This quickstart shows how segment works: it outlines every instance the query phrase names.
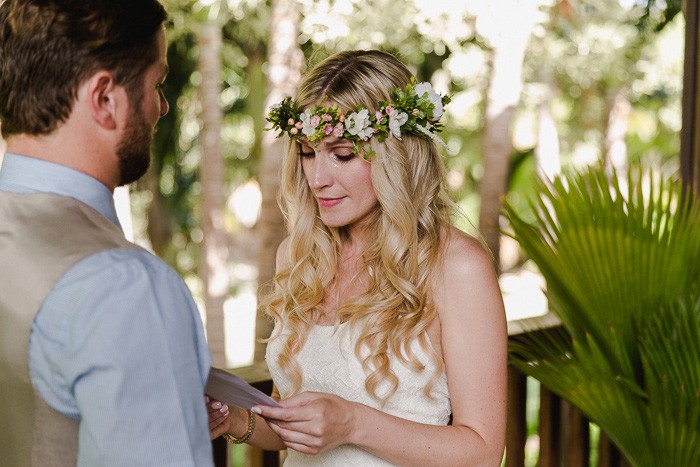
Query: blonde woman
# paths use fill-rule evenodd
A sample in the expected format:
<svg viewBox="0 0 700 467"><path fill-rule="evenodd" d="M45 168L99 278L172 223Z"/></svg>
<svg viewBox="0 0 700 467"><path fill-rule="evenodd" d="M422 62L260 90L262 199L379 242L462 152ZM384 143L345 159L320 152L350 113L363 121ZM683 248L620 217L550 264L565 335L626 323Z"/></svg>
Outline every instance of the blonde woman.
<svg viewBox="0 0 700 467"><path fill-rule="evenodd" d="M504 448L506 393L506 327L502 299L489 256L479 242L451 226L452 204L445 193L443 164L435 143L440 126L438 121L449 98L441 97L426 83L417 83L407 68L394 57L379 51L339 52L319 64L305 76L294 100L289 98L272 109L269 120L288 141L282 172L281 203L290 235L279 247L274 289L262 305L277 324L268 344L267 360L282 408L255 406L251 412L223 407L219 401L209 401L211 436L224 434L233 442L246 442L267 449L289 449L286 465L500 465Z"/></svg>

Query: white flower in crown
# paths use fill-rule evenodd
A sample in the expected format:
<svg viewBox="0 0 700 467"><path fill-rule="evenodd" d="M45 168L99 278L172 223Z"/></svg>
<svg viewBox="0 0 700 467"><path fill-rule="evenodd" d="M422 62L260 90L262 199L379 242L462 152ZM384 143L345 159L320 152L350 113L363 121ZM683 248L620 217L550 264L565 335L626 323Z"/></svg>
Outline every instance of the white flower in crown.
<svg viewBox="0 0 700 467"><path fill-rule="evenodd" d="M442 99L439 94L436 93L428 82L423 82L416 85L414 90L416 94L419 98L427 98L434 106L432 113L431 121L438 121L443 114L443 110ZM423 96L427 93L427 97Z"/></svg>
<svg viewBox="0 0 700 467"><path fill-rule="evenodd" d="M408 118L408 114L404 112L399 113L399 111L394 108L390 107L387 110L389 117L389 130L392 135L399 140L401 140L401 126L407 122Z"/></svg>
<svg viewBox="0 0 700 467"><path fill-rule="evenodd" d="M311 110L307 109L300 115L300 119L302 123L302 132L307 138L311 138L315 133L315 128L311 122L311 116L310 111Z"/></svg>
<svg viewBox="0 0 700 467"><path fill-rule="evenodd" d="M366 140L374 134L373 128L370 126L369 113L368 109L363 109L358 112L354 112L348 115L345 121L345 127L350 134L359 136L363 141Z"/></svg>

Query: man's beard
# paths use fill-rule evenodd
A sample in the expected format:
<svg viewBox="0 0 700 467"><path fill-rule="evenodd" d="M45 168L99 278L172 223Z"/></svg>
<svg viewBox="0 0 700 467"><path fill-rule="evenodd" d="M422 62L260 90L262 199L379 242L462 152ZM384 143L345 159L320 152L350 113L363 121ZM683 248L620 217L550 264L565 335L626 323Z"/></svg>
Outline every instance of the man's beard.
<svg viewBox="0 0 700 467"><path fill-rule="evenodd" d="M140 112L138 102L135 102L136 105L132 105L127 118L125 131L117 149L117 156L119 160L120 178L118 186L122 186L127 185L137 180L147 172L151 161L150 147L153 139L153 131L146 121L142 112Z"/></svg>

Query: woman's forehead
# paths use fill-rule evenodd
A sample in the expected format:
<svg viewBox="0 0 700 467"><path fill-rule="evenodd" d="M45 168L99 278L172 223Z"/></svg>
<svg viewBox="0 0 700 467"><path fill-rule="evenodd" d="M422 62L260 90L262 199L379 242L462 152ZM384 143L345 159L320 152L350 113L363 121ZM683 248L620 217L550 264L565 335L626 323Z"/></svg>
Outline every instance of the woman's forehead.
<svg viewBox="0 0 700 467"><path fill-rule="evenodd" d="M332 135L323 137L318 146L324 145L325 146L353 146L353 142L347 139L343 138L338 138ZM305 136L298 139L299 143L305 146L311 147L316 145L309 142L306 136Z"/></svg>

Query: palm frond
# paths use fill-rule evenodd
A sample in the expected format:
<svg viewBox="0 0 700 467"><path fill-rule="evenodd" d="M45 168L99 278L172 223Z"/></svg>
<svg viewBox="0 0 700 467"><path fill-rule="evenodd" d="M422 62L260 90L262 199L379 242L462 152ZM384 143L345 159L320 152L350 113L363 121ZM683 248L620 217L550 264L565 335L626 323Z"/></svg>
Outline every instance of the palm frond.
<svg viewBox="0 0 700 467"><path fill-rule="evenodd" d="M513 236L537 265L546 279L550 306L563 322L566 333L554 335L542 333L522 337L511 344L511 362L523 372L533 376L577 407L604 430L634 465L700 465L700 300L693 298L700 279L700 210L693 196L682 197L681 186L671 181L657 181L641 175L623 180L607 176L601 167L582 174L570 174L549 183L540 182L536 190L538 197L529 203L536 215L535 225L529 225L506 203L505 210L514 232Z"/></svg>

